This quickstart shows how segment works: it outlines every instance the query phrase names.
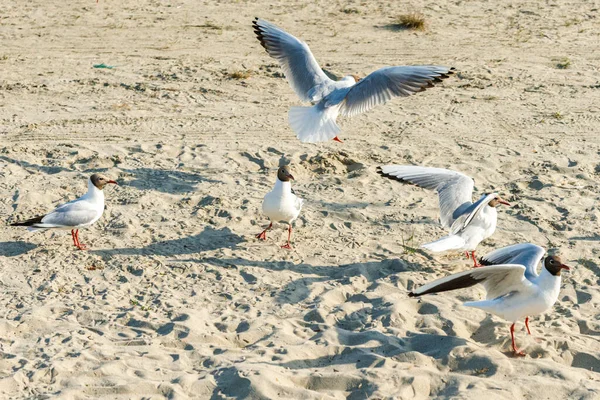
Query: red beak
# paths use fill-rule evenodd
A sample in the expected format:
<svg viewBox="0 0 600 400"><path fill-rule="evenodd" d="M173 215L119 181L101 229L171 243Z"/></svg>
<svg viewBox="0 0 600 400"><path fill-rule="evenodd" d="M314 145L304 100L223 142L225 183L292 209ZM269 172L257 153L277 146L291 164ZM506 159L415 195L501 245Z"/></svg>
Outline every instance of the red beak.
<svg viewBox="0 0 600 400"><path fill-rule="evenodd" d="M118 183L117 182L113 180L109 180L109 181L106 182L108 183L118 185Z"/></svg>
<svg viewBox="0 0 600 400"><path fill-rule="evenodd" d="M562 264L561 263L560 268L563 269L570 271L570 267L564 264Z"/></svg>
<svg viewBox="0 0 600 400"><path fill-rule="evenodd" d="M511 206L510 203L506 202L508 201L502 200L498 200L498 203L509 206Z"/></svg>
<svg viewBox="0 0 600 400"><path fill-rule="evenodd" d="M290 174L287 175L290 180L294 180L294 177Z"/></svg>

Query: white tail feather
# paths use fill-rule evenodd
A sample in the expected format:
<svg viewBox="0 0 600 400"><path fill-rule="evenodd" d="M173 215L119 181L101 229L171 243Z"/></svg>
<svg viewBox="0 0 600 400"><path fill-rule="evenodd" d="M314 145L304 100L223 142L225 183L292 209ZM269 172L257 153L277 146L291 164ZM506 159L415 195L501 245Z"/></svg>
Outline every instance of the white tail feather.
<svg viewBox="0 0 600 400"><path fill-rule="evenodd" d="M421 245L421 247L433 252L440 252L452 250L458 250L462 248L465 244L465 240L457 235L449 235L443 237L439 240Z"/></svg>
<svg viewBox="0 0 600 400"><path fill-rule="evenodd" d="M318 104L311 107L291 107L289 111L289 123L292 128L301 142L308 143L324 142L332 139L337 136L340 131L339 127L336 123L336 119L339 111L339 107L329 107L324 109L322 105Z"/></svg>

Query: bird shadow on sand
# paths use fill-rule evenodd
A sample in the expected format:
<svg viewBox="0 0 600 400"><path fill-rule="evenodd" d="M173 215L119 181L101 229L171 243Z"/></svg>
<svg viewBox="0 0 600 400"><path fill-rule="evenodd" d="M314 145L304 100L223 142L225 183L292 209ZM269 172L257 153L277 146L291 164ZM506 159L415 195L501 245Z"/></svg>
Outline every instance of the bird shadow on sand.
<svg viewBox="0 0 600 400"><path fill-rule="evenodd" d="M166 193L174 194L191 192L196 190L196 185L203 182L214 183L222 183L221 181L209 178L195 173L175 170L167 170L148 168L132 168L134 169L120 168L117 166L123 173L129 175L128 179L122 179L115 177L121 185L131 186L141 190L154 190ZM9 163L17 165L25 169L29 169L51 175L63 172L73 173L74 172L84 173L105 172L110 168L85 168L81 170L74 168L68 168L57 166L47 166L14 159L4 156L0 156L0 160Z"/></svg>
<svg viewBox="0 0 600 400"><path fill-rule="evenodd" d="M31 169L36 170L43 173L51 175L56 174L62 172L73 172L73 170L71 169L58 166L47 166L43 165L35 164L22 160L18 160L8 157L4 156L0 156L0 160L9 163L17 165L25 169Z"/></svg>
<svg viewBox="0 0 600 400"><path fill-rule="evenodd" d="M386 30L394 32L408 31L412 31L415 29L410 28L398 23L392 23L388 24L375 26L375 28Z"/></svg>
<svg viewBox="0 0 600 400"><path fill-rule="evenodd" d="M385 334L375 330L356 332L349 331L336 327L321 325L310 327L317 332L308 341L322 343L331 342L333 337L337 338L332 345L345 347L342 351L334 355L328 355L320 357L299 359L283 362L271 362L275 365L293 370L301 370L305 369L312 370L340 365L355 365L356 369L388 368L391 358L414 362L416 356L410 354L415 352L447 363L451 353L455 348L466 345L467 341L463 338L433 334L410 333L405 337ZM367 398L376 390L367 383L365 390L367 395L354 398ZM365 382L357 387L363 387Z"/></svg>
<svg viewBox="0 0 600 400"><path fill-rule="evenodd" d="M126 181L126 185L134 187L141 190L153 190L171 194L192 192L196 190L196 185L203 182L214 183L222 183L221 181L208 178L198 174L189 172L173 170L165 170L149 168L125 169L121 167L121 171L132 176L131 180Z"/></svg>
<svg viewBox="0 0 600 400"><path fill-rule="evenodd" d="M148 255L171 256L186 254L192 254L225 248L234 248L239 244L245 241L243 237L234 233L228 228L216 229L208 226L200 233L192 236L155 242L140 248L121 248L101 250L93 250L90 252L103 256L128 255Z"/></svg>
<svg viewBox="0 0 600 400"><path fill-rule="evenodd" d="M250 267L257 267L272 271L289 271L306 276L292 281L279 291L278 302L286 304L290 304L302 301L310 295L312 285L319 282L334 281L349 282L350 277L361 276L366 278L369 283L390 275L410 271L424 271L429 270L433 273L433 269L414 263L399 259L387 259L379 261L363 262L329 266L315 266L305 263L295 263L287 261L271 261L249 260L241 258L226 258L207 257L196 261L219 267L231 268ZM257 279L247 271L243 271L243 277L247 283L256 283Z"/></svg>
<svg viewBox="0 0 600 400"><path fill-rule="evenodd" d="M34 244L22 241L16 241L12 242L0 242L0 257L4 256L5 257L12 257L21 255L26 253L36 248L38 246Z"/></svg>
<svg viewBox="0 0 600 400"><path fill-rule="evenodd" d="M595 234L594 236L584 237L573 237L569 239L571 240L590 241L600 241L600 235Z"/></svg>

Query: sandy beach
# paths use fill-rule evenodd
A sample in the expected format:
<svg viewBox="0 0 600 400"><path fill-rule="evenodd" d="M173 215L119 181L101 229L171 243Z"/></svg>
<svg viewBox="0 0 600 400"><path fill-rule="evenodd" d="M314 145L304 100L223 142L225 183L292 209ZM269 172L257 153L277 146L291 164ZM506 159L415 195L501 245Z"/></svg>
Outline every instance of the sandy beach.
<svg viewBox="0 0 600 400"><path fill-rule="evenodd" d="M537 1L314 2L295 6L283 1L76 1L40 0L0 4L0 219L0 386L1 398L128 399L370 399L600 399L600 206L600 60L599 43L600 1ZM531 336L517 323L517 341L528 356L512 357L508 322L461 304L485 297L481 286L412 300L407 292L431 280L472 267L462 254L432 255L417 247L441 236L436 193L382 178L375 168L394 163L450 168L474 177L476 194L495 190L514 206L499 209L497 233L478 247L479 256L514 243L531 242L560 253L573 270L563 274L561 294L552 311L531 319ZM288 108L300 104L276 61L268 56L252 32L251 21L257 16L273 22L307 42L321 66L337 74L367 74L382 66L432 64L456 67L457 74L421 94L395 100L358 117L339 119L342 143L302 144L287 125ZM85 193L87 177L99 171L120 183L105 189L106 209L102 218L79 236L91 249L78 252L67 231L32 233L7 224L44 213ZM292 250L280 249L288 234L285 224L277 224L263 243L254 237L269 223L261 213L261 200L275 182L277 167L288 163L294 175L294 191L306 201L292 235ZM412 11L422 12L427 24L425 31L397 30L393 18Z"/></svg>

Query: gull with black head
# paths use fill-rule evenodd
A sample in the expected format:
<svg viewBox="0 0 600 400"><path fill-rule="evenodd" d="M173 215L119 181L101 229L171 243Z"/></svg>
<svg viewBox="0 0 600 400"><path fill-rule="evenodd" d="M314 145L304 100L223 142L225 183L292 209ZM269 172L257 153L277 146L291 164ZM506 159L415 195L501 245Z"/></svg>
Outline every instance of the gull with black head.
<svg viewBox="0 0 600 400"><path fill-rule="evenodd" d="M470 252L475 267L481 266L476 261L475 250L479 243L488 238L495 232L497 223L497 205L511 205L496 193L483 194L474 204L472 200L474 184L473 179L459 172L447 169L404 165L387 165L377 169L379 173L385 177L403 182L412 184L425 189L436 190L439 196L440 218L441 225L449 230L450 234L430 243L423 244L421 247L433 252L456 251L465 251L468 259Z"/></svg>
<svg viewBox="0 0 600 400"><path fill-rule="evenodd" d="M539 276L536 270L545 253L542 247L528 243L523 243L499 249L487 255L480 260L484 267L455 274L436 280L409 293L409 297L413 297L471 287L479 283L486 289L486 300L479 301L465 302L465 306L478 308L512 322L510 329L513 354L521 356L526 354L516 348L514 333L515 323L524 318L528 334L532 334L529 328L529 317L545 313L554 305L558 298L561 282L561 272L571 268L564 264L559 256L554 255L545 257Z"/></svg>
<svg viewBox="0 0 600 400"><path fill-rule="evenodd" d="M266 232L272 228L273 222L284 222L288 224L288 238L287 243L281 248L291 249L290 241L292 230L292 223L299 216L304 200L295 195L291 186L291 182L294 178L290 171L290 167L286 165L279 168L277 174L277 178L273 189L265 195L262 205L263 214L269 218L270 222L269 226L260 233L256 237L262 240L266 240Z"/></svg>
<svg viewBox="0 0 600 400"><path fill-rule="evenodd" d="M25 226L31 231L42 231L51 229L66 230L70 230L74 244L79 249L84 251L87 247L79 241L79 230L90 226L100 219L104 211L104 196L103 189L108 184L117 184L117 182L101 174L92 174L88 180L88 189L87 193L77 199L60 206L50 213L26 220L20 222L12 223L11 226Z"/></svg>

